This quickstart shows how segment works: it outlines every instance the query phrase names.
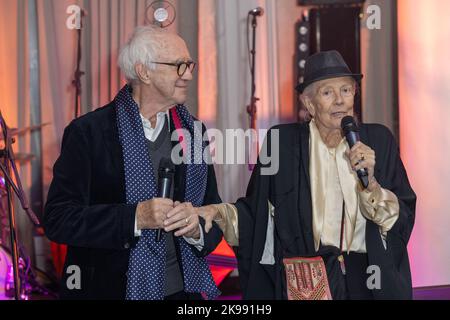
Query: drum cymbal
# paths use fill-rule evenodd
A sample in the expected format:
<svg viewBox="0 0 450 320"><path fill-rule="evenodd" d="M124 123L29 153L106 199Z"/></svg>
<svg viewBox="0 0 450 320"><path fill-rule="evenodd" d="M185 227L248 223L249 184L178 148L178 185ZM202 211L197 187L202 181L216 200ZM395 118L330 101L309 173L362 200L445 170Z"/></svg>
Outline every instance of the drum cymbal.
<svg viewBox="0 0 450 320"><path fill-rule="evenodd" d="M14 154L14 158L16 163L21 164L27 163L33 160L34 160L35 156L34 154L24 153L20 153L20 152Z"/></svg>
<svg viewBox="0 0 450 320"><path fill-rule="evenodd" d="M9 133L11 136L15 136L25 134L25 133L34 131L39 130L43 127L48 125L51 123L44 123L42 124L36 125L18 129L19 128L10 128Z"/></svg>
<svg viewBox="0 0 450 320"><path fill-rule="evenodd" d="M13 136L17 136L22 135L26 133L32 132L38 130L39 130L45 126L49 125L51 123L44 123L38 125L30 126L23 128L10 128L9 127L8 132L11 137ZM3 136L0 136L0 140L3 140Z"/></svg>
<svg viewBox="0 0 450 320"><path fill-rule="evenodd" d="M35 157L35 155L34 154L22 153L16 153L14 154L15 158L15 161L21 164L32 161Z"/></svg>

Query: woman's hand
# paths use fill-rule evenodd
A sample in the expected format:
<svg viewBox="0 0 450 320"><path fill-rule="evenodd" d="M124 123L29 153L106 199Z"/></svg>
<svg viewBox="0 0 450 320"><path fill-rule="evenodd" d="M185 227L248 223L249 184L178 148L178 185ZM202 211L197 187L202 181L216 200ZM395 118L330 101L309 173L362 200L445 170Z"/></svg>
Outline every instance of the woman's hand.
<svg viewBox="0 0 450 320"><path fill-rule="evenodd" d="M167 232L178 230L173 234L177 237L183 236L189 238L198 239L200 238L199 221L198 215L196 213L196 208L193 207L191 203L182 203L176 202L174 208L167 213L167 217L164 223L164 230Z"/></svg>
<svg viewBox="0 0 450 320"><path fill-rule="evenodd" d="M198 215L202 217L205 221L205 232L208 233L210 229L211 231L213 221L219 218L220 218L220 214L216 206L212 205L207 205L209 206L205 206L196 208L196 211Z"/></svg>
<svg viewBox="0 0 450 320"><path fill-rule="evenodd" d="M353 170L355 171L366 168L368 173L369 184L366 191L372 192L376 190L380 187L374 176L374 171L376 160L375 151L366 145L359 141L351 148L350 152L346 153L350 161Z"/></svg>

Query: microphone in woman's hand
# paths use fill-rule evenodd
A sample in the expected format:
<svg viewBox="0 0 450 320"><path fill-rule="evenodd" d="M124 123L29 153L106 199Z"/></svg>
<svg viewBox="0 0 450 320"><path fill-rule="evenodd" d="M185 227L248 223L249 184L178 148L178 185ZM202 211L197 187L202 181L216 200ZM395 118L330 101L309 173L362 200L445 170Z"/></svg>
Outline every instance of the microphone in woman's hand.
<svg viewBox="0 0 450 320"><path fill-rule="evenodd" d="M351 116L347 116L342 119L341 123L341 127L348 143L351 149L360 139L359 134L359 129L353 117ZM368 174L368 170L365 168L357 170L358 177L362 184L364 188L367 188L369 184Z"/></svg>

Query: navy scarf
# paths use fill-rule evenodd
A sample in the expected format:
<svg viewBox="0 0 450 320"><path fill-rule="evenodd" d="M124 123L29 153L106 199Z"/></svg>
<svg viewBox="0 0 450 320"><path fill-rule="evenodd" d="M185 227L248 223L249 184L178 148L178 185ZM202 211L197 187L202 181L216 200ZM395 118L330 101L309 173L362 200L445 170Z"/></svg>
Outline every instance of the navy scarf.
<svg viewBox="0 0 450 320"><path fill-rule="evenodd" d="M127 204L134 204L151 199L157 196L157 187L151 158L146 145L144 132L138 106L131 96L131 89L127 84L115 98L119 137L123 152L125 173L126 199ZM161 242L155 242L156 230L142 230L142 234L136 246L131 249L127 278L126 300L164 300L164 292L166 257L166 251L165 236ZM192 250L183 237L175 238L179 244L181 255L184 284L184 291L188 293L199 293L209 299L215 299L220 293L214 282L206 260L195 256ZM193 206L201 206L205 195L207 179L207 166L203 160L201 164L195 164L191 161L186 170L185 202L191 202ZM192 117L184 106L176 106L176 112L184 128L190 132L192 137L194 132L194 122ZM197 143L191 138L191 157L193 161L195 149L203 155L204 143Z"/></svg>

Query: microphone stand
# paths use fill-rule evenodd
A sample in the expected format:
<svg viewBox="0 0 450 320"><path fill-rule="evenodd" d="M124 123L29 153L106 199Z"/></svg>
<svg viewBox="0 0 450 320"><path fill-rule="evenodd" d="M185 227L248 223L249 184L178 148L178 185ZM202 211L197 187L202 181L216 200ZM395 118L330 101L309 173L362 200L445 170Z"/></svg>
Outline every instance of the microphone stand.
<svg viewBox="0 0 450 320"><path fill-rule="evenodd" d="M22 300L21 289L21 284L19 270L19 259L20 257L18 247L17 232L15 212L13 209L12 195L12 191L17 195L22 207L36 227L40 225L39 220L29 206L19 177L12 148L13 139L9 135L6 123L0 111L0 125L3 133L5 144L5 148L0 151L0 158L3 158L3 164L0 160L0 168L3 173L5 180L5 185L7 193L8 213L9 218L10 230L11 251L13 266L14 288L15 300ZM13 171L17 186L14 182L11 175L11 170Z"/></svg>
<svg viewBox="0 0 450 320"><path fill-rule="evenodd" d="M79 117L81 112L80 108L81 100L81 77L85 74L81 69L82 52L81 48L82 32L81 34L82 26L82 20L85 14L83 9L82 11L81 9L81 18L80 27L77 31L78 40L77 43L77 66L74 75L74 79L72 83L75 88L75 119Z"/></svg>
<svg viewBox="0 0 450 320"><path fill-rule="evenodd" d="M256 161L258 150L258 137L253 135L256 128L256 121L257 111L256 102L260 100L259 98L255 97L256 91L255 73L256 40L257 16L252 14L252 48L250 52L251 54L251 91L251 98L250 105L247 106L247 112L250 117L250 129L252 129L251 137L250 150L250 157L248 167L250 171L253 171ZM256 148L252 147L256 144Z"/></svg>

